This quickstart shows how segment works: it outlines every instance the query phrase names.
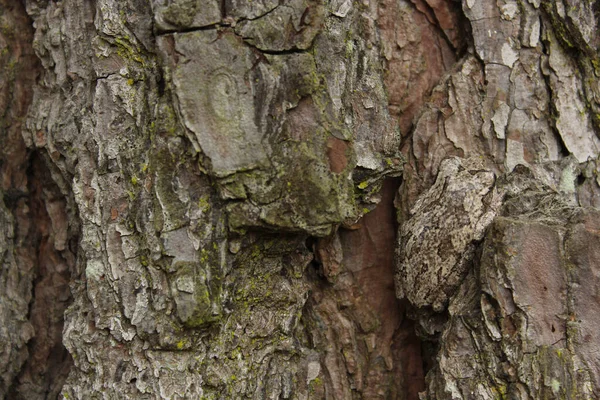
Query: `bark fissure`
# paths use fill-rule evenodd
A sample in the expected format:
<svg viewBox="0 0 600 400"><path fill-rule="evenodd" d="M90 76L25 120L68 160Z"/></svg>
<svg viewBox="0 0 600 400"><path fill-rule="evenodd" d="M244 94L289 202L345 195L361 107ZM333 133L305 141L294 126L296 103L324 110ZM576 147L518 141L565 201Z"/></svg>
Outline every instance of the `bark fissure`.
<svg viewBox="0 0 600 400"><path fill-rule="evenodd" d="M28 253L34 268L31 285L32 290L28 316L35 335L27 342L28 356L8 393L9 398L39 399L46 398L57 398L73 364L72 358L62 342L62 336L65 311L72 301L69 285L75 269L76 253L71 253L73 245L77 246L78 237L72 235L70 223L67 219L66 204L58 188L54 185L47 166L38 154L32 153L27 162L27 172L28 192L21 205L27 207L27 212L23 215L15 208L17 230L25 224L29 227L26 237L20 238L21 244L15 251L24 255Z"/></svg>
<svg viewBox="0 0 600 400"><path fill-rule="evenodd" d="M599 262L600 152L597 76L597 5L582 1L296 0L83 0L0 2L0 170L2 179L0 209L0 345L0 398L67 397L245 399L517 399L542 398L595 399L600 378L597 287Z"/></svg>
<svg viewBox="0 0 600 400"><path fill-rule="evenodd" d="M393 398L418 399L418 393L424 389L424 375L420 341L415 335L413 323L407 318L404 305L396 299L394 287L391 283L394 270L394 243L396 232L394 196L400 184L400 179L389 179L384 182L381 201L373 211L361 219L354 230L339 230L335 236L317 240L313 246L317 263L311 285L311 295L304 309L307 327L325 323L326 330L319 333L311 331L313 346L320 352L326 382L316 395L328 398L352 398L352 393L368 398ZM347 375L349 379L347 384L342 377ZM341 360L334 362L342 354Z"/></svg>
<svg viewBox="0 0 600 400"><path fill-rule="evenodd" d="M63 194L59 191L39 154L28 149L23 138L27 110L33 98L33 88L42 68L33 51L33 34L32 23L20 2L2 1L0 5L1 32L0 41L3 47L0 57L1 83L0 105L3 115L0 124L0 162L2 202L2 267L0 278L2 287L0 303L3 328L0 338L3 346L0 388L0 398L33 399L57 398L72 364L70 357L62 342L63 314L71 299L69 285L71 274L74 268L77 237L72 234ZM43 137L44 132L37 132L38 137Z"/></svg>

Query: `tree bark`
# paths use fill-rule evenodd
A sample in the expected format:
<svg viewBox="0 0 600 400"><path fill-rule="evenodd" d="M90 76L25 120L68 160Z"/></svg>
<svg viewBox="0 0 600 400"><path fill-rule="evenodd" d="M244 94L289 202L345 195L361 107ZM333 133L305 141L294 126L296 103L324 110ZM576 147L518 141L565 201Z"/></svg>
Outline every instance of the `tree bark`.
<svg viewBox="0 0 600 400"><path fill-rule="evenodd" d="M281 399L598 399L600 395L600 211L600 136L600 66L597 3L583 0L458 1L446 0L0 0L0 136L1 140L0 269L0 398Z"/></svg>

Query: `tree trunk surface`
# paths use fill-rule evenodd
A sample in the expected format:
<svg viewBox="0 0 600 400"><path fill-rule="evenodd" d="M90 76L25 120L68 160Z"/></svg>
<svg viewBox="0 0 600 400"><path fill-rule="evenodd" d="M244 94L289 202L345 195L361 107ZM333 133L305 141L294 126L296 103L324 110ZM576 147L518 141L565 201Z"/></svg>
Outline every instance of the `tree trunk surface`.
<svg viewBox="0 0 600 400"><path fill-rule="evenodd" d="M600 2L583 0L0 0L0 399L399 399L403 400L482 399L600 399Z"/></svg>

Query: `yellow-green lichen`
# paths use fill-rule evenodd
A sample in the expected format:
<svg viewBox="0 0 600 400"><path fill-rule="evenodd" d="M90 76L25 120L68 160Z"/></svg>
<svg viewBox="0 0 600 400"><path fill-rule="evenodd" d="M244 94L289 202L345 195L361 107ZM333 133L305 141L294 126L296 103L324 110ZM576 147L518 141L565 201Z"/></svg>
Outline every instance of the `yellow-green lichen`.
<svg viewBox="0 0 600 400"><path fill-rule="evenodd" d="M201 195L198 201L198 206L200 210L204 213L206 213L210 211L211 207L211 205L209 201L209 196L207 195L203 195L202 197Z"/></svg>

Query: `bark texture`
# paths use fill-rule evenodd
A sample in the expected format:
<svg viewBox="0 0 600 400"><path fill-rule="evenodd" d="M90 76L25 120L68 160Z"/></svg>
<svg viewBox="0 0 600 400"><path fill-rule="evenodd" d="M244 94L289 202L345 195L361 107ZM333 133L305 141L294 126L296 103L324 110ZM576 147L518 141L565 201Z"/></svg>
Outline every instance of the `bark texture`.
<svg viewBox="0 0 600 400"><path fill-rule="evenodd" d="M585 0L462 0L0 0L0 169L2 197L0 203L0 398L271 399L596 399L600 397L600 211L598 156L600 152L600 60L597 3Z"/></svg>

